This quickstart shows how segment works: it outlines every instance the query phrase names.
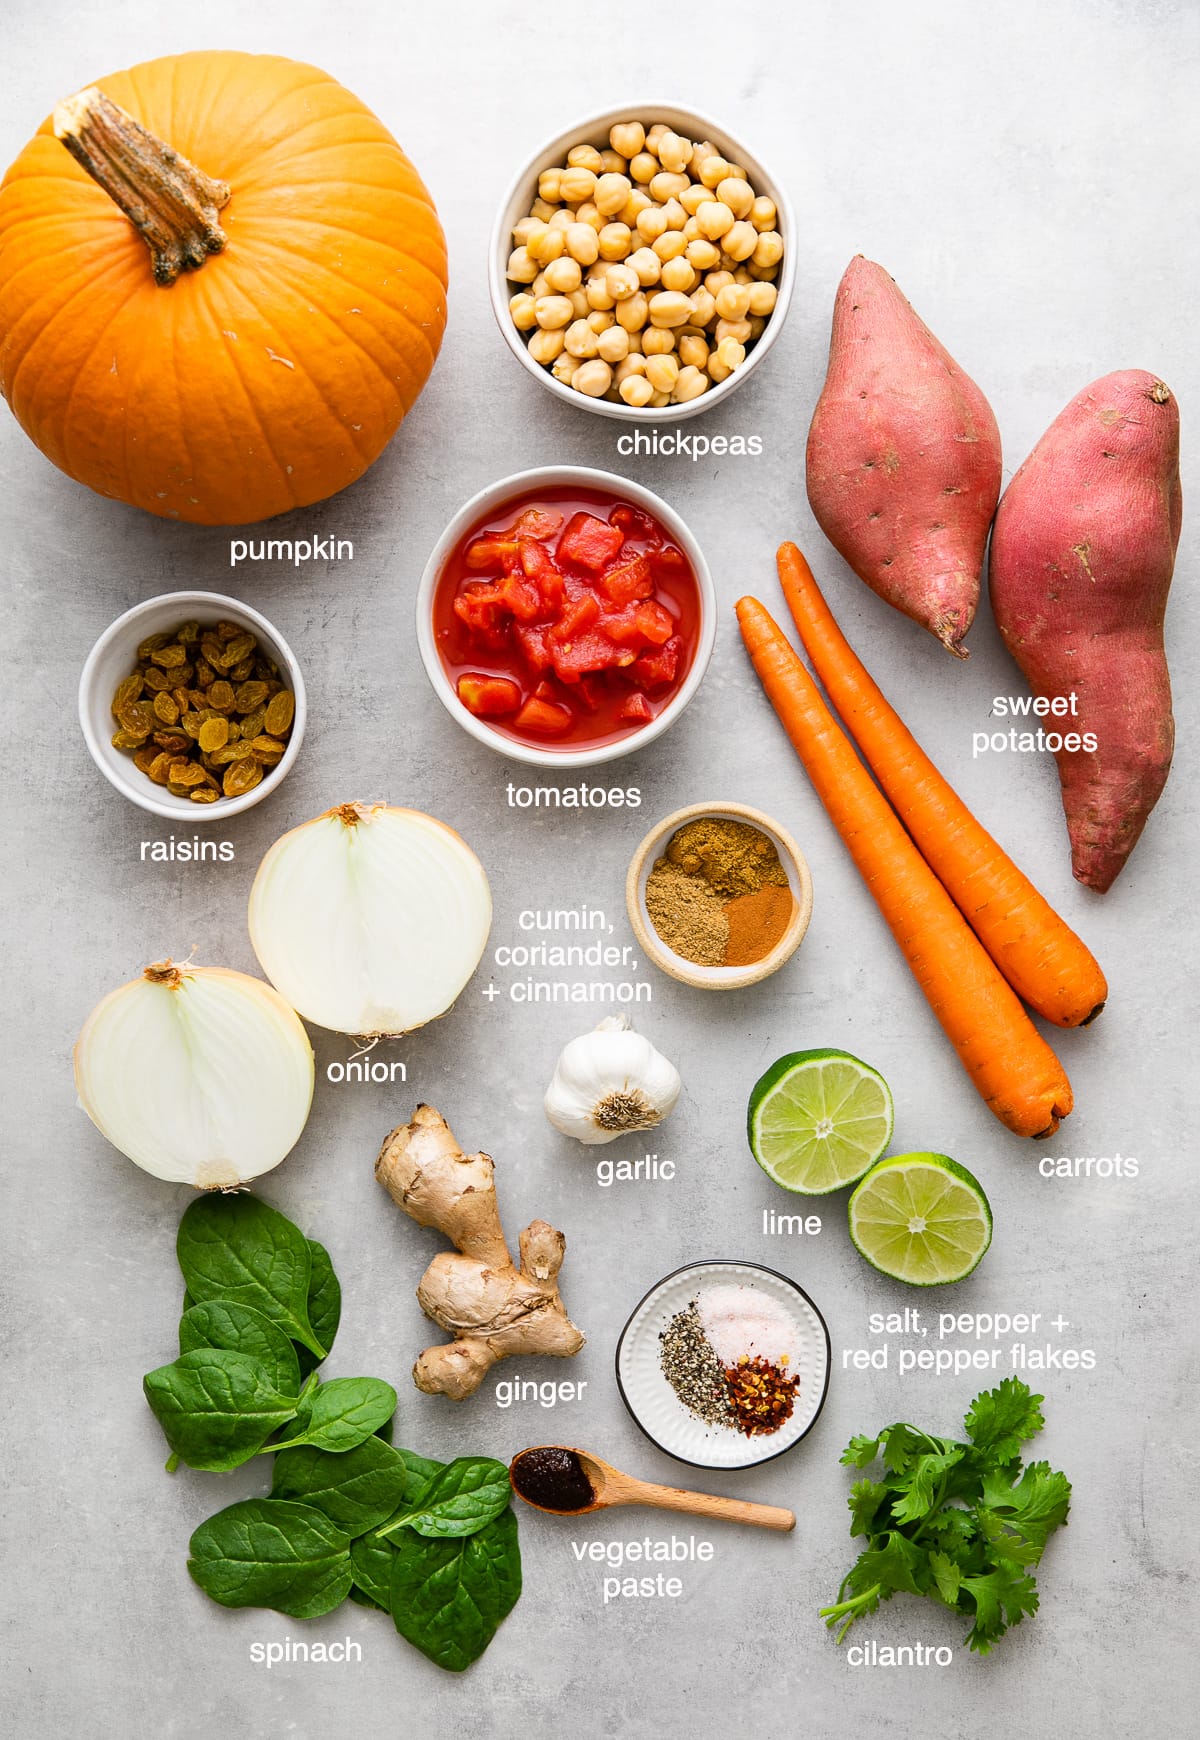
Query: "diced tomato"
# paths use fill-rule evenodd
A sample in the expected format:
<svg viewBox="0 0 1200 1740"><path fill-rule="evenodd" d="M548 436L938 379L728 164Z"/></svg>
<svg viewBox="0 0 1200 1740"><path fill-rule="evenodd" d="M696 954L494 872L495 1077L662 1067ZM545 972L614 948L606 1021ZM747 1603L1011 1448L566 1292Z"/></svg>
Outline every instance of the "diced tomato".
<svg viewBox="0 0 1200 1740"><path fill-rule="evenodd" d="M604 633L594 630L573 638L570 642L553 647L552 657L555 673L563 682L573 683L586 673L621 668L632 664L636 655L633 649L619 647Z"/></svg>
<svg viewBox="0 0 1200 1740"><path fill-rule="evenodd" d="M503 569L506 560L516 556L516 541L495 535L484 535L473 540L464 553L464 567L473 572L493 572Z"/></svg>
<svg viewBox="0 0 1200 1740"><path fill-rule="evenodd" d="M544 615L560 608L565 595L563 578L541 543L530 537L521 537L518 541L518 550L523 573L536 587L545 608Z"/></svg>
<svg viewBox="0 0 1200 1740"><path fill-rule="evenodd" d="M588 712L596 712L602 703L606 690L602 675L583 675L574 686L572 694L577 703Z"/></svg>
<svg viewBox="0 0 1200 1740"><path fill-rule="evenodd" d="M634 663L630 675L641 688L651 690L665 686L673 682L676 677L683 648L682 638L674 634L662 647L652 652L643 652Z"/></svg>
<svg viewBox="0 0 1200 1740"><path fill-rule="evenodd" d="M517 684L509 679L473 673L468 673L459 677L456 687L459 698L472 713L481 717L501 716L516 710L521 704L521 692Z"/></svg>
<svg viewBox="0 0 1200 1740"><path fill-rule="evenodd" d="M644 694L639 691L632 693L625 698L618 712L618 718L645 723L654 718L653 711Z"/></svg>
<svg viewBox="0 0 1200 1740"><path fill-rule="evenodd" d="M614 603L622 606L636 600L652 597L655 585L649 558L643 554L624 564L610 569L601 576L599 583L601 591Z"/></svg>
<svg viewBox="0 0 1200 1740"><path fill-rule="evenodd" d="M453 608L460 621L472 632L483 637L489 645L498 645L503 641L508 615L503 599L501 585L473 582L467 584L453 601Z"/></svg>
<svg viewBox="0 0 1200 1740"><path fill-rule="evenodd" d="M513 722L515 728L543 735L559 735L571 727L572 721L570 709L562 704L544 701L531 696L524 704Z"/></svg>
<svg viewBox="0 0 1200 1740"><path fill-rule="evenodd" d="M620 550L624 542L624 535L620 528L587 513L581 512L575 514L568 523L558 543L557 554L559 562L567 561L597 574Z"/></svg>
<svg viewBox="0 0 1200 1740"><path fill-rule="evenodd" d="M505 577L500 586L501 601L518 622L533 622L546 614L544 603L536 585L518 573Z"/></svg>
<svg viewBox="0 0 1200 1740"><path fill-rule="evenodd" d="M558 513L549 512L539 508L531 508L520 514L510 531L519 538L526 537L533 539L549 539L562 526L563 516Z"/></svg>
<svg viewBox="0 0 1200 1740"><path fill-rule="evenodd" d="M551 669L551 655L549 639L549 631L546 626L517 624L514 629L515 637L527 663L534 672L543 672Z"/></svg>
<svg viewBox="0 0 1200 1740"><path fill-rule="evenodd" d="M667 545L663 547L652 549L647 553L652 573L656 581L674 578L683 578L691 572L682 552L675 545Z"/></svg>
<svg viewBox="0 0 1200 1740"><path fill-rule="evenodd" d="M551 626L550 633L552 640L560 644L570 643L591 628L598 620L601 613L600 604L594 594L585 592L566 606L562 613Z"/></svg>
<svg viewBox="0 0 1200 1740"><path fill-rule="evenodd" d="M635 538L643 541L652 547L657 547L661 541L661 530L651 518L639 509L628 504L622 503L615 507L610 516L610 524L620 528L626 538Z"/></svg>
<svg viewBox="0 0 1200 1740"><path fill-rule="evenodd" d="M674 632L674 622L669 612L654 600L643 600L628 605L618 612L611 612L605 615L601 624L604 633L614 641L624 646L664 645Z"/></svg>

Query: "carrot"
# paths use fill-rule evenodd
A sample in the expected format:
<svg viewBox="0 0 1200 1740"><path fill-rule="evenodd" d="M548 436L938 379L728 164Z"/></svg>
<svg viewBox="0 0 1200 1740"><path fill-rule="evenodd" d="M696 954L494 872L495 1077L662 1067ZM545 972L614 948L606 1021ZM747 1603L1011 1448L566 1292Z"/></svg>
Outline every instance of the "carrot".
<svg viewBox="0 0 1200 1740"><path fill-rule="evenodd" d="M929 1003L981 1096L1002 1124L1018 1135L1048 1137L1073 1107L1072 1091L1064 1070L914 844L831 715L802 662L761 602L746 596L736 606L741 634L763 687Z"/></svg>
<svg viewBox="0 0 1200 1740"><path fill-rule="evenodd" d="M778 549L778 569L784 596L819 680L916 845L1016 993L1037 1012L1061 1027L1084 1025L1100 1013L1107 995L1106 979L1090 951L975 818L904 725L845 640L799 548L787 542Z"/></svg>

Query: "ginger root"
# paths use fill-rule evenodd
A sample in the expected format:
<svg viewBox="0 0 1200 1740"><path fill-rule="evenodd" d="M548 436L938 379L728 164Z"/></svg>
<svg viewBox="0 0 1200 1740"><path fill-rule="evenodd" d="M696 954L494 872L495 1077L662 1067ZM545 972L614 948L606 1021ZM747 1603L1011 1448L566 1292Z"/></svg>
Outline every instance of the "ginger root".
<svg viewBox="0 0 1200 1740"><path fill-rule="evenodd" d="M434 1257L416 1290L423 1312L455 1338L450 1344L426 1348L412 1368L418 1389L461 1400L475 1392L495 1362L513 1355L573 1356L586 1339L569 1318L556 1285L566 1245L564 1235L538 1219L519 1234L520 1264L514 1267L498 1216L492 1159L485 1153L465 1155L439 1111L420 1104L411 1122L388 1133L376 1162L375 1175L399 1207L419 1224L442 1231L458 1249Z"/></svg>

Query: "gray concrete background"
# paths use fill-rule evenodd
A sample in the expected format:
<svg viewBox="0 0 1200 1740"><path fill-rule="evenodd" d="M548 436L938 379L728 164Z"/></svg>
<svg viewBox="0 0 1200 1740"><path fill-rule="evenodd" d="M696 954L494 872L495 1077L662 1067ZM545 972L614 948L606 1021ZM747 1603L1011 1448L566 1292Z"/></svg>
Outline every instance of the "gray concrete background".
<svg viewBox="0 0 1200 1740"><path fill-rule="evenodd" d="M377 109L413 156L440 204L453 262L450 330L433 381L396 441L359 486L273 530L352 536L357 557L336 570L229 569L226 533L158 522L92 496L51 469L6 415L0 421L3 545L16 627L8 669L8 1050L4 1295L5 1729L22 1740L386 1735L771 1736L1183 1735L1195 1697L1195 1266L1186 1146L1194 1097L1194 901L1184 876L1195 835L1195 519L1186 526L1168 624L1181 731L1177 768L1130 867L1104 900L1073 884L1051 760L970 757L994 694L1023 692L984 604L961 667L860 585L819 538L803 496L803 440L824 367L833 289L855 250L882 261L996 407L1010 471L1074 391L1116 366L1158 370L1180 395L1188 445L1195 404L1193 160L1198 17L1188 3L806 4L785 23L700 0L674 18L618 0L598 14L506 5L399 9L371 0L328 6L210 0L192 16L141 0L108 7L16 0L6 8L0 160L9 161L57 98L113 68L180 48L217 45L283 52L324 65ZM267 1467L168 1478L139 1377L171 1355L180 1291L172 1240L188 1194L145 1177L104 1142L74 1106L69 1046L98 997L168 951L254 971L244 905L257 860L278 833L338 801L378 796L428 809L463 831L493 878L496 944L512 941L524 906L602 904L624 939L623 868L645 825L685 801L737 798L773 811L809 852L817 905L804 949L774 981L718 1000L659 978L639 1024L683 1069L686 1097L655 1146L679 1166L675 1183L599 1190L587 1158L544 1126L539 1097L561 1043L587 1024L577 1013L485 1002L486 969L447 1020L401 1044L408 1090L319 1085L306 1136L262 1192L331 1248L346 1296L331 1372L387 1375L399 1388L397 1440L438 1456L574 1441L649 1479L689 1479L627 1420L612 1379L613 1343L630 1309L657 1278L690 1259L731 1255L779 1266L806 1286L829 1320L836 1361L827 1409L811 1437L777 1464L696 1484L797 1509L792 1538L710 1527L715 1561L685 1569L683 1599L600 1605L600 1567L576 1564L568 1542L691 1533L645 1512L569 1524L522 1514L526 1593L483 1660L462 1679L444 1675L393 1635L385 1617L350 1606L312 1625L210 1605L184 1572L189 1530L220 1505L266 1488ZM848 1435L903 1417L952 1433L980 1380L841 1371L841 1350L867 1344L865 1312L914 1302L858 1261L833 1198L821 1237L789 1244L761 1236L762 1208L793 1206L753 1166L742 1135L747 1089L780 1051L846 1045L885 1072L897 1096L895 1146L956 1154L984 1181L995 1211L995 1244L953 1306L1063 1315L1062 1344L1095 1349L1095 1371L1047 1374L1044 1454L1075 1481L1072 1521L1046 1552L1042 1612L979 1661L948 1613L901 1596L859 1629L866 1639L953 1646L950 1668L851 1669L815 1617L852 1559L839 1454ZM513 164L570 119L649 88L720 116L788 180L799 220L797 298L777 350L728 407L689 428L763 436L761 460L621 462L615 425L552 405L503 350L486 304L483 245ZM412 642L412 591L432 540L465 496L507 470L560 459L628 471L679 506L705 546L726 611L701 697L667 739L613 771L644 792L641 811L533 818L505 806L511 766L467 738L433 701ZM1004 1134L968 1086L750 676L727 608L744 589L775 599L771 552L785 534L806 546L846 631L964 797L1094 947L1111 978L1111 1005L1094 1029L1057 1038L1080 1108L1047 1151ZM310 735L283 792L214 833L236 843L232 865L143 865L139 845L169 830L121 801L91 767L74 721L76 674L98 632L138 598L195 584L232 589L278 622L303 660L310 688ZM414 1392L407 1367L429 1338L412 1292L439 1240L404 1220L371 1180L378 1140L423 1097L443 1107L466 1144L494 1152L509 1235L538 1213L568 1233L564 1296L590 1342L573 1366L525 1367L526 1375L587 1378L584 1402L498 1410L490 1387L461 1408ZM361 1664L253 1666L250 1644L288 1637L361 1642ZM1121 1153L1140 1158L1137 1180L1045 1182L1038 1157ZM320 1071L350 1047L314 1032Z"/></svg>

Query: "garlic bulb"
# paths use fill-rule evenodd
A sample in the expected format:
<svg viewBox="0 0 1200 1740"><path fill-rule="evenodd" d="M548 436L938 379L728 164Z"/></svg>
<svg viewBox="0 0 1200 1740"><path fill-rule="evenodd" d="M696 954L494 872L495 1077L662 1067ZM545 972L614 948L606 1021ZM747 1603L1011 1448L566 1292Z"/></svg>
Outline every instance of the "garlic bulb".
<svg viewBox="0 0 1200 1740"><path fill-rule="evenodd" d="M234 970L173 965L169 960L146 968L140 978L107 995L86 1020L73 1053L78 1103L105 1137L141 1168L159 1178L204 1189L235 1189L284 1160L305 1127L314 1088L314 1060L308 1037L295 1013L269 985Z"/></svg>
<svg viewBox="0 0 1200 1740"><path fill-rule="evenodd" d="M364 1037L401 1035L438 1017L451 1007L480 962L490 929L492 908L488 881L478 858L455 831L420 811L357 803L339 806L280 837L264 856L251 889L248 920L252 944L265 974L301 1017L334 1031Z"/></svg>
<svg viewBox="0 0 1200 1740"><path fill-rule="evenodd" d="M604 1018L593 1031L570 1042L562 1051L544 1100L545 1115L557 1130L586 1144L603 1144L623 1134L655 1128L673 1109L683 1086L677 1070L648 1040L632 1031L625 1015Z"/></svg>

